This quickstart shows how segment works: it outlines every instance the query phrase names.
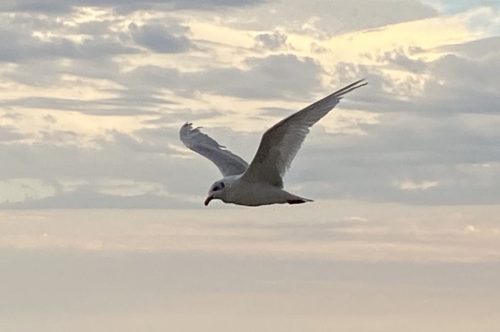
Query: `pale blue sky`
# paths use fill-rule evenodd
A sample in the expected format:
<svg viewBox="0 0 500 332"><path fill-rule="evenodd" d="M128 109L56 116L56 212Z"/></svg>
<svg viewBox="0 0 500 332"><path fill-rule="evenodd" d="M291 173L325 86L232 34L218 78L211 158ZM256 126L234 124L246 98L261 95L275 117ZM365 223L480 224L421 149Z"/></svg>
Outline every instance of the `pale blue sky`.
<svg viewBox="0 0 500 332"><path fill-rule="evenodd" d="M491 0L458 0L454 1L450 0L427 0L422 2L429 4L430 6L434 6L440 10L447 13L455 13L467 10L472 8L476 8L479 6L489 6L497 9L500 5L499 1Z"/></svg>

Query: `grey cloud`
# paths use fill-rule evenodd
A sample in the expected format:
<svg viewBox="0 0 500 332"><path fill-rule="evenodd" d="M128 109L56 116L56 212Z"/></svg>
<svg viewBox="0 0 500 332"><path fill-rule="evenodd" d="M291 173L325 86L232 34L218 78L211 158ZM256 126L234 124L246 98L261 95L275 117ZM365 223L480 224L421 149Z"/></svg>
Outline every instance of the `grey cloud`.
<svg viewBox="0 0 500 332"><path fill-rule="evenodd" d="M122 54L129 54L140 53L136 48L124 45L119 41L111 37L94 37L86 39L80 44L74 44L73 51L70 52L68 57L81 58L90 58L97 57L110 56Z"/></svg>
<svg viewBox="0 0 500 332"><path fill-rule="evenodd" d="M423 94L408 98L413 95L411 86L419 82L394 81L377 67L342 64L337 68L338 81L347 82L358 77L366 77L370 85L341 103L340 107L346 109L360 109L381 114L377 125L360 125L366 135L358 136L341 134L329 136L321 131L323 140L315 142L314 132L321 132L318 128L313 129L313 134L306 142L291 170L288 180L291 186L299 186L302 194L312 198L327 197L342 199L359 199L373 201L395 201L416 204L498 204L500 182L497 166L500 162L500 137L496 129L500 124L498 104L498 62L497 58L469 59L453 55L448 55L425 65L425 73L434 76L424 86ZM425 190L401 190L395 183L407 179L422 181L437 181L436 187ZM391 62L390 66L412 69L413 64L402 66ZM380 58L382 62L387 63L387 58ZM401 100L398 93L406 97ZM387 56L393 60L393 53Z"/></svg>
<svg viewBox="0 0 500 332"><path fill-rule="evenodd" d="M224 112L221 110L211 110L213 109L205 110L207 109L196 110L182 108L174 110L170 110L158 116L153 119L145 120L144 123L146 124L162 126L162 125L174 123L183 123L188 121L192 121L206 119L222 114ZM155 133L158 129L152 129ZM146 130L151 131L151 128Z"/></svg>
<svg viewBox="0 0 500 332"><path fill-rule="evenodd" d="M320 65L310 58L300 58L294 55L286 54L281 54L262 58L253 58L247 59L248 69L228 68L218 68L188 73L182 73L173 68L163 68L155 66L146 66L140 67L127 74L122 84L127 85L131 88L147 88L155 90L162 87L181 93L191 94L197 91L248 98L288 98L297 99L306 97L321 85L320 76L322 69Z"/></svg>
<svg viewBox="0 0 500 332"><path fill-rule="evenodd" d="M62 21L50 18L47 15L34 13L6 13L0 11L0 16L2 19L0 22L0 26L5 30L13 30L17 32L26 31L24 32L37 31L65 31L73 26L69 26ZM45 3L39 1L37 3ZM2 2L1 7L4 2Z"/></svg>
<svg viewBox="0 0 500 332"><path fill-rule="evenodd" d="M20 140L26 138L25 135L21 134L15 127L7 126L0 126L0 142L4 142L15 141Z"/></svg>
<svg viewBox="0 0 500 332"><path fill-rule="evenodd" d="M164 3L169 7L172 6L177 9L203 9L205 10L210 9L238 7L245 7L258 5L269 2L272 2L272 0L210 0L202 2L198 0L190 0L186 1L182 0L168 0Z"/></svg>
<svg viewBox="0 0 500 332"><path fill-rule="evenodd" d="M31 13L0 13L2 20L0 24L4 30L13 30L16 32L30 32L34 31L44 33L50 33L58 36L73 35L88 35L104 37L105 36L114 36L122 29L118 27L124 18L117 16L109 16L105 18L97 18L93 20L87 20L83 22L77 22L73 21L73 17L69 15L60 15L66 20L59 19L59 20L45 14Z"/></svg>
<svg viewBox="0 0 500 332"><path fill-rule="evenodd" d="M24 144L20 143L5 145L0 145L1 155L5 156L1 178L39 178L43 179L64 178L87 178L92 177L127 178L138 181L157 181L167 169L174 170L179 164L180 160L168 156L175 152L168 147L168 142L177 141L177 129L164 130L168 133L164 141L143 140L118 132L111 132L109 139L100 139L95 142L97 148L81 148L74 144L56 145L47 143ZM50 165L47 164L47 160L51 160ZM136 158L129 158L132 154Z"/></svg>
<svg viewBox="0 0 500 332"><path fill-rule="evenodd" d="M301 185L303 193L311 193L312 197L330 197L340 199L360 199L372 201L396 201L417 204L463 204L467 202L477 204L486 204L498 202L500 195L500 179L497 166L488 167L487 165L500 165L500 136L495 132L499 119L492 116L468 126L465 117L448 117L440 122L413 114L400 112L396 114L387 114L382 117L379 124L364 126L365 136L341 135L328 135L320 131L322 145L315 142L317 129L306 143L294 163L289 176L290 184ZM436 181L438 186L426 190L402 191L395 183L407 179L422 181Z"/></svg>
<svg viewBox="0 0 500 332"><path fill-rule="evenodd" d="M113 31L112 26L118 21L117 17L106 20L96 20L78 24L68 17L64 19L57 20L47 16L28 13L5 14L0 14L2 19L0 23L0 61L19 62L32 60L41 61L48 59L53 60L60 58L75 59L98 59L103 62L107 58L117 55L138 53L140 49L129 45L124 41L121 34ZM75 35L80 37L78 42L72 39ZM74 24L65 24L69 20Z"/></svg>
<svg viewBox="0 0 500 332"><path fill-rule="evenodd" d="M500 53L495 56L482 60L477 60L467 59L453 55L448 55L441 58L432 63L431 67L431 71L435 77L441 80L446 80L445 84L453 88L458 88L462 87L468 89L472 92L490 92L494 93L499 90L500 84L497 78L500 73ZM478 98L470 98L476 100L481 100Z"/></svg>
<svg viewBox="0 0 500 332"><path fill-rule="evenodd" d="M58 13L70 11L75 1L46 0L41 2L34 0L7 0L2 2L0 6L0 11L11 12L35 12L54 13Z"/></svg>
<svg viewBox="0 0 500 332"><path fill-rule="evenodd" d="M482 112L483 116L470 118L470 111L443 112L439 97L446 86L452 94L460 91L474 100L475 96L456 87L474 89L474 84L468 86L467 79L478 80L482 75L454 75L455 66L472 67L459 69L466 71L482 70L487 85L496 83L485 75L494 73L495 64L485 65L485 60L468 60L456 57L444 58L428 65L441 67L440 78L448 84L432 89L427 85L422 98L398 102L396 97L385 92L384 87L396 84L381 73L362 67L346 64L338 72L341 81L346 82L365 73L372 73L368 75L369 86L343 101L341 108L358 108L382 113L379 125L360 125L367 135L331 135L321 132L321 125L315 128L298 155L287 179L290 187L300 186L298 193L313 198L357 199L382 202L402 202L414 204L477 204L498 203L500 183L496 166L500 161L497 112ZM83 150L75 146L58 147L16 144L2 147L2 156L17 155L16 160L7 158L4 163L4 177L34 177L56 179L61 177L92 178L127 178L136 181L162 182L169 191L187 195L198 195L205 192L210 179L217 179L219 175L211 163L193 154L195 163L174 157L175 153L167 148L167 143L179 145L176 128L152 128L139 131L132 136L116 132L112 134L113 140L98 140L99 150ZM147 89L144 85L151 84L150 89L170 84L181 89L194 88L182 85L190 81L191 77L172 69L141 67L127 81ZM259 77L268 70L278 70L272 74L279 79L279 70L288 71L286 62L304 61L290 56L274 56L269 58L249 60L250 70L230 70L237 75L248 75L245 82L263 82ZM223 143L231 141L235 151L250 159L260 138L260 133L244 135L226 130L217 130L214 136ZM403 191L394 184L405 179L416 181L438 181L438 186L427 190ZM181 114L166 112L148 125L169 124L176 121L184 122L191 112ZM144 197L137 196L137 206L119 197L102 197L103 202L114 207L126 202L132 206L145 207ZM81 192L69 196L54 197L43 202L54 207L71 198L84 197ZM279 86L274 95L289 95L294 89L284 92ZM83 192L90 197L92 192L101 197L97 187ZM52 160L54 167L39 164L42 160ZM181 168L188 177L174 175ZM282 110L268 110L269 116L279 111L282 118ZM221 85L213 90L223 92L225 88ZM151 198L151 202L163 202L160 198ZM35 202L30 202L31 206L44 206ZM149 207L168 206L154 203ZM198 82L197 90L205 86ZM448 82L456 84L452 90Z"/></svg>
<svg viewBox="0 0 500 332"><path fill-rule="evenodd" d="M390 65L415 73L420 73L424 72L427 68L427 63L422 60L416 60L409 57L404 50L400 49L389 52L384 53L384 54L377 57L377 62L387 63Z"/></svg>
<svg viewBox="0 0 500 332"><path fill-rule="evenodd" d="M176 68L167 68L151 65L146 65L135 68L132 70L123 74L121 78L121 84L128 87L129 90L139 90L150 91L157 90L162 88L167 89L174 89L178 91L181 91L189 88L183 81L182 73Z"/></svg>
<svg viewBox="0 0 500 332"><path fill-rule="evenodd" d="M146 89L140 85L127 87L120 87L120 83L127 75L122 72L118 63L111 59L70 59L64 62L47 59L41 59L35 63L31 62L20 63L10 69L5 71L3 75L5 79L10 80L26 85L34 87L74 88L75 82L65 80L63 76L68 75L100 80L100 82L107 81L110 86L102 85L98 86L99 91L107 93L110 97L89 99L84 102L78 99L39 96L35 95L29 97L11 98L0 101L0 106L7 109L30 108L38 108L57 111L74 111L91 115L125 115L136 115L157 114L161 108L170 106L176 103L160 95L161 89ZM143 77L146 82L148 77ZM131 86L131 81L126 83ZM84 85L80 81L78 85ZM92 81L89 86L93 86Z"/></svg>
<svg viewBox="0 0 500 332"><path fill-rule="evenodd" d="M80 138L78 134L73 131L67 130L43 130L39 132L41 139L46 144L60 144L62 141L66 144L72 143L75 144L78 140ZM53 121L49 123L54 123Z"/></svg>
<svg viewBox="0 0 500 332"><path fill-rule="evenodd" d="M265 33L257 35L255 38L256 43L258 47L261 47L266 48L272 50L276 50L281 48L282 47L286 46L287 36L287 35L279 31L276 31L272 33Z"/></svg>
<svg viewBox="0 0 500 332"><path fill-rule="evenodd" d="M185 52L193 48L194 46L186 36L175 34L170 27L160 24L148 24L139 26L132 24L129 27L132 37L136 43L159 53L180 53ZM184 33L187 31L181 31Z"/></svg>
<svg viewBox="0 0 500 332"><path fill-rule="evenodd" d="M96 57L89 59L81 59L83 58L74 59L66 58L65 61L54 61L57 59L46 57L36 59L32 59L28 61L17 62L15 66L7 67L2 76L6 79L29 86L36 87L51 87L74 86L74 82L64 82L63 76L67 75L85 78L113 81L117 79L120 74L120 66L113 58L100 57ZM121 91L108 91L109 92L119 93ZM134 95L130 92L127 96ZM106 91L106 87L100 89Z"/></svg>
<svg viewBox="0 0 500 332"><path fill-rule="evenodd" d="M57 57L78 59L99 58L121 54L139 53L138 49L124 45L119 41L112 37L100 36L89 37L85 39L80 43L73 42L68 39L60 37L50 41L42 40L22 31L4 30L0 32L0 61L9 62L16 62L35 59Z"/></svg>
<svg viewBox="0 0 500 332"><path fill-rule="evenodd" d="M111 8L120 13L125 14L138 10L184 10L209 11L233 8L232 16L237 18L227 24L243 27L257 28L261 30L274 30L277 26L296 31L302 31L309 29L315 33L326 35L360 29L374 28L388 24L396 23L429 17L438 14L433 8L415 0L402 0L398 1L384 0L369 1L363 0L358 0L346 2L334 2L326 0L316 1L314 6L303 6L301 0L295 0L283 2L260 0L210 0L206 1L192 0L150 0L138 2L131 0L122 1L114 0L99 1L95 0L48 0L43 2L30 0L5 0L0 5L0 11L55 14L60 15L66 13L78 7L89 6Z"/></svg>
<svg viewBox="0 0 500 332"><path fill-rule="evenodd" d="M214 67L187 73L173 67L144 66L125 72L113 55L141 52L131 44L133 36L136 42L157 52L177 52L192 47L181 26L150 22L140 27L132 27L132 35L108 36L106 22L93 31L90 27L81 27L82 33L89 35L84 43L75 43L62 37L47 41L3 27L3 40L13 40L0 47L0 59L19 62L3 73L5 79L37 87L70 86L60 78L67 74L85 78L97 78L114 84L100 90L111 93L113 97L84 101L76 99L37 96L1 100L0 105L5 109L44 109L79 112L90 115L152 115L156 118L143 122L147 128L132 133L110 132L110 139L99 139L94 142L97 148L84 148L77 144L82 138L72 131L41 130L37 135L44 143L23 144L23 135L11 127L0 127L1 150L3 179L22 178L40 179L55 186L65 178L75 178L86 182L73 192L58 191L55 196L37 201L27 201L15 207L119 207L153 208L191 205L187 199L205 193L207 186L220 175L210 162L193 154L191 159L179 158L179 152L169 145L179 146L176 123L213 116L224 110L190 110L165 99L162 94L167 91L184 96L195 96L198 92L249 98L274 98L309 101L321 90L322 67L312 59L283 54L247 59L242 68ZM300 187L300 194L314 198L362 199L372 201L423 204L498 203L500 183L497 166L499 159L498 111L500 63L496 46L495 38L474 43L448 46L440 51L453 53L429 63L419 60L417 51L399 49L371 58L380 62L376 67L346 63L337 66L335 85L366 77L370 85L344 100L339 107L380 113L380 124L360 126L366 136L322 133L320 125L313 130L292 168L288 180L291 187ZM91 180L108 178L161 184L169 193L180 193L168 203L164 196L153 193L125 197L103 193L99 185ZM225 128L212 128L221 143L231 142L235 151L250 159L262 133L240 134ZM438 181L438 186L427 190L403 191L393 183L407 179L417 181ZM285 37L269 33L257 38L262 45L272 49L284 43ZM411 72L410 79L393 80L383 72L386 68ZM270 108L257 115L284 117L283 109ZM420 90L414 91L422 73L432 78ZM332 27L331 32L350 30L352 25ZM367 25L382 24L383 19L366 22ZM289 23L293 26L304 22L298 20ZM423 10L414 16L425 15ZM62 57L66 61L53 61Z"/></svg>
<svg viewBox="0 0 500 332"><path fill-rule="evenodd" d="M80 34L93 35L109 35L114 33L110 30L110 25L114 22L110 20L97 20L95 21L91 21L85 22L78 24L75 28L76 32Z"/></svg>
<svg viewBox="0 0 500 332"><path fill-rule="evenodd" d="M190 81L200 84L203 88L211 92L222 94L226 94L248 98L273 98L280 97L297 99L297 97L304 98L308 96L321 85L320 76L322 69L320 65L310 58L299 58L293 55L287 54L273 55L266 58L256 58L246 60L250 67L248 70L232 69L217 69L204 73L198 74L194 74L190 77Z"/></svg>
<svg viewBox="0 0 500 332"><path fill-rule="evenodd" d="M390 95L370 102L371 91L367 88L346 99L340 106L344 108L357 107L356 100L367 98L368 110L377 111L387 105L390 111L382 115L378 124L360 125L367 135L329 135L321 131L321 125L315 128L301 150L287 178L290 187L300 186L298 193L313 198L357 199L382 202L402 202L414 204L498 204L500 182L496 166L500 161L500 138L497 131L499 120L496 113L485 113L480 117L454 112L431 116L440 105L429 95L427 105L417 99L400 104L406 108L397 109ZM198 195L205 192L210 179L215 179L220 176L210 162L193 154L195 163L175 157L175 152L167 148L167 143L180 145L177 138L177 127L143 129L132 136L117 132L111 134L114 139L97 141L99 150L83 150L77 146L55 147L48 145L27 145L17 144L2 147L1 154L6 156L17 155L16 159L6 158L3 167L5 177L33 177L46 178L73 177L86 179L97 178L121 178L162 183L170 190L188 195ZM234 151L250 158L260 138L260 133L243 136L227 130L218 130L215 136L223 143L231 140ZM418 181L438 181L438 186L427 190L403 191L394 184L407 179ZM88 195L93 192L110 206L127 206L146 207L143 196L137 196L137 206L119 197L101 197L98 189L83 192ZM182 122L188 118L174 113L171 118L167 112L158 118L164 123L170 125L173 121ZM65 193L59 201L57 196L43 201L52 206L80 196L76 194L69 197ZM49 168L40 161L51 160L54 166ZM181 167L186 177L174 175ZM162 198L151 198L151 202L162 202ZM280 112L281 118L282 110L272 109L267 112ZM34 202L30 202L31 206L42 206ZM159 204L150 207L167 206Z"/></svg>
<svg viewBox="0 0 500 332"><path fill-rule="evenodd" d="M14 107L31 108L61 111L75 111L84 114L100 116L119 116L142 115L150 115L159 114L158 105L169 105L173 104L171 101L150 95L122 92L124 93L117 96L118 97L89 100L84 103L78 99L38 97L26 97L0 102L0 106L7 107Z"/></svg>
<svg viewBox="0 0 500 332"><path fill-rule="evenodd" d="M54 124L57 123L57 119L53 116L49 114L48 114L43 117L44 121L45 121L50 124Z"/></svg>
<svg viewBox="0 0 500 332"><path fill-rule="evenodd" d="M387 65L391 68L396 68L427 75L432 78L423 80L414 76L404 80L394 80L383 72L378 66L370 66L345 63L339 64L336 69L336 73L340 81L348 81L358 77L366 77L370 84L357 99L357 103L353 105L366 110L370 109L379 112L388 112L409 111L419 113L426 117L447 116L459 113L470 114L498 114L498 100L500 96L500 84L497 78L500 74L500 54L492 54L483 58L470 58L453 54L447 54L434 61L424 64L419 60L417 62L395 51L379 58L382 63ZM462 49L474 48L475 44L464 44ZM423 84L423 92L413 86ZM410 100L407 96L412 96Z"/></svg>
<svg viewBox="0 0 500 332"><path fill-rule="evenodd" d="M24 12L35 13L58 14L67 13L78 7L86 7L90 6L97 7L106 7L111 8L121 13L127 13L140 10L171 10L176 9L213 10L222 8L243 7L256 5L264 2L264 0L209 0L205 1L193 0L149 0L138 2L134 0L55 0L38 1L30 0L5 0L0 5L0 11L9 12Z"/></svg>
<svg viewBox="0 0 500 332"><path fill-rule="evenodd" d="M121 195L114 195L101 193L92 186L81 186L74 191L58 193L56 195L39 199L27 199L24 201L16 203L0 203L0 208L9 209L103 209L181 209L194 208L201 207L201 199L200 204L196 204L168 196L149 193L145 194L125 196Z"/></svg>
<svg viewBox="0 0 500 332"><path fill-rule="evenodd" d="M363 126L365 136L328 134L321 131L321 125L315 128L299 153L286 180L289 188L300 187L296 192L315 199L329 198L417 204L498 204L500 181L496 165L500 164L500 138L496 131L498 120L492 117L468 126L467 117L448 118L442 123L407 113L389 114L380 119L380 124ZM87 184L72 193L61 192L50 198L5 206L18 208L37 207L80 207L165 208L192 204L180 198L169 199L157 194L148 194L125 197L101 193L95 179L128 179L132 181L156 183L165 187L172 193L191 196L202 195L211 181L220 177L215 167L207 160L193 153L193 161L176 157L176 151L169 149L170 144L181 146L177 137L177 126L171 127L166 114L164 121L170 126L146 128L135 132L133 136L118 132L111 133L112 139L96 141L98 149L83 149L74 145L52 146L51 142L59 138L46 139L46 144L11 144L1 147L0 154L4 156L2 177L6 179L13 178L38 178L57 183L59 178L74 178L84 180ZM229 147L249 160L260 140L260 133L243 135L226 130L217 130L213 135L222 143L230 142ZM438 181L438 186L426 190L402 191L395 182L407 180L417 181ZM51 160L51 166L46 165L45 160Z"/></svg>
<svg viewBox="0 0 500 332"><path fill-rule="evenodd" d="M398 1L386 0L380 0L368 1L364 0L344 1L335 1L323 0L315 1L314 5L304 6L303 0L289 0L291 1L271 2L261 6L239 11L236 15L238 19L229 21L227 24L244 28L254 29L257 27L262 30L274 30L277 26L290 31L297 31L315 34L319 37L325 37L344 32L381 27L386 25L431 17L437 15L437 10L416 0L402 0Z"/></svg>
<svg viewBox="0 0 500 332"><path fill-rule="evenodd" d="M448 45L440 47L435 50L445 52L451 52L466 56L474 59L483 58L492 55L500 53L500 36L495 36L487 38L476 40L460 44Z"/></svg>
<svg viewBox="0 0 500 332"><path fill-rule="evenodd" d="M22 119L23 116L19 113L15 112L7 112L1 116L1 118L11 120L17 120Z"/></svg>
<svg viewBox="0 0 500 332"><path fill-rule="evenodd" d="M79 141L76 133L63 131L39 132L44 142L35 144L12 141L8 144L0 144L0 154L2 158L2 171L0 179L5 180L19 178L41 180L56 191L54 196L39 199L31 199L18 203L3 203L1 208L42 208L46 207L61 208L88 208L92 207L101 208L159 208L198 207L186 198L202 196L211 182L219 177L218 172L207 160L204 168L200 170L197 164L178 157L178 152L170 148L171 144L178 144L178 130L177 125L174 129L160 128L153 130L142 129L134 137L120 132L109 132L111 138L95 140L95 148L84 148L77 145ZM125 196L103 192L100 182L111 180L120 181L124 179L132 183L154 183L173 195L167 195L150 192ZM68 179L78 183L72 191L64 191L64 182ZM190 174L189 179L176 175L181 171Z"/></svg>
<svg viewBox="0 0 500 332"><path fill-rule="evenodd" d="M260 114L266 116L276 116L282 114L290 114L294 111L286 108L278 107L266 107L264 108L260 108L259 111Z"/></svg>
<svg viewBox="0 0 500 332"><path fill-rule="evenodd" d="M499 110L500 84L497 78L500 74L500 54L483 59L469 59L454 55L447 55L429 64L429 73L433 78L425 82L423 95L414 99L408 107L416 111L426 113L430 116L439 114L444 115L457 113L476 114L498 114Z"/></svg>

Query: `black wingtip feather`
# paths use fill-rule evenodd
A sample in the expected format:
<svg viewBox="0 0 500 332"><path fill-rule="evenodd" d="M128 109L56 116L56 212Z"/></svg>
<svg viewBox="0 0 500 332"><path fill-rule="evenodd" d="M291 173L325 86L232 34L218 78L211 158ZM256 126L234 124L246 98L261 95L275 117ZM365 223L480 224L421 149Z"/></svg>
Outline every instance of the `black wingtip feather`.
<svg viewBox="0 0 500 332"><path fill-rule="evenodd" d="M331 95L333 95L339 97L339 98L344 95L352 91L367 85L368 83L365 78L358 80L338 90Z"/></svg>

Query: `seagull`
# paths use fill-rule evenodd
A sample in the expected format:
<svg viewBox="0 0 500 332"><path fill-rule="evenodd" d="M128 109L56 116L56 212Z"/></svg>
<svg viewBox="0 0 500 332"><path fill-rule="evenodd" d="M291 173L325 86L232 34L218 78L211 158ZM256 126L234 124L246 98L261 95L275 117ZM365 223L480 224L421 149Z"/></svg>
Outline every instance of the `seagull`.
<svg viewBox="0 0 500 332"><path fill-rule="evenodd" d="M200 127L193 128L192 123L186 123L181 127L179 137L186 147L198 153L212 161L218 168L222 174L223 178L213 183L204 202L205 207L214 199L219 199L226 203L248 206L257 206L275 204L299 204L313 201L288 192L283 189L283 177L294 159L311 127L333 109L340 101L344 95L367 84L363 78L337 91L293 114L277 123L264 133L255 156L250 164L221 145L213 139L200 131Z"/></svg>

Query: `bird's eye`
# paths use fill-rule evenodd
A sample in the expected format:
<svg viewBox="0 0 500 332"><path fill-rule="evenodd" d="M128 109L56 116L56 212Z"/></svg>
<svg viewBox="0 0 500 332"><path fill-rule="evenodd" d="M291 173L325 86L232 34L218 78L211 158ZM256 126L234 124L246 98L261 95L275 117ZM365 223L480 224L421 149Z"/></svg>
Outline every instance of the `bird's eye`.
<svg viewBox="0 0 500 332"><path fill-rule="evenodd" d="M213 187L212 191L217 191L221 190L225 187L224 183L221 182L217 184Z"/></svg>

